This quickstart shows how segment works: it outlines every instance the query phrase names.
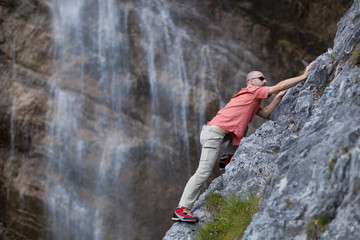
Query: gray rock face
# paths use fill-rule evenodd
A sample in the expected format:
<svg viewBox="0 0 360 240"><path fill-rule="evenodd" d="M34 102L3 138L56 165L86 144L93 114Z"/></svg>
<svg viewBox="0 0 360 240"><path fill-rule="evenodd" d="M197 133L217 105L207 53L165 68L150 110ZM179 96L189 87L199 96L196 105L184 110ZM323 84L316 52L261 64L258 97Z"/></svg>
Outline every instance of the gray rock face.
<svg viewBox="0 0 360 240"><path fill-rule="evenodd" d="M239 148L224 174L215 180L195 204L194 214L200 216L202 223L209 220L205 207L205 196L211 192L218 191L223 195L236 194L243 197L250 192L264 195L259 205L259 212L255 214L242 239L360 239L360 138L360 72L358 54L360 46L360 1L356 0L351 8L338 24L338 31L332 49L318 57L307 80L289 90L269 121L265 123L252 135L243 139ZM175 223L163 239L192 239L196 233L193 226Z"/></svg>

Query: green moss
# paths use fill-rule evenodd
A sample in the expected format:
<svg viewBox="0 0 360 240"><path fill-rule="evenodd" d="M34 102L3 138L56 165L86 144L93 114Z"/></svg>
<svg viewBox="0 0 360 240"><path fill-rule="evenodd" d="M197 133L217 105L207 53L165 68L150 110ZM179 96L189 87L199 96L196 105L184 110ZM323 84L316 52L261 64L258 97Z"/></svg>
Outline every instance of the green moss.
<svg viewBox="0 0 360 240"><path fill-rule="evenodd" d="M247 227L250 223L252 219L253 214L258 211L258 203L261 197L256 197L251 195L246 199L241 198L234 196L226 198L217 193L213 193L208 195L206 199L206 208L212 215L212 221L199 228L196 240L227 240L240 239Z"/></svg>
<svg viewBox="0 0 360 240"><path fill-rule="evenodd" d="M325 86L321 88L316 89L318 90L317 91L318 95L322 96L324 92L326 87Z"/></svg>
<svg viewBox="0 0 360 240"><path fill-rule="evenodd" d="M335 61L337 57L336 55L332 54L330 56L332 62L336 62Z"/></svg>
<svg viewBox="0 0 360 240"><path fill-rule="evenodd" d="M360 194L360 179L356 179L354 185L354 189L356 194Z"/></svg>
<svg viewBox="0 0 360 240"><path fill-rule="evenodd" d="M289 41L286 39L280 39L276 42L279 42L277 43L284 47L287 51L291 52L292 48L290 41Z"/></svg>
<svg viewBox="0 0 360 240"><path fill-rule="evenodd" d="M289 206L293 204L294 202L289 199L285 199L284 202Z"/></svg>
<svg viewBox="0 0 360 240"><path fill-rule="evenodd" d="M358 44L353 52L352 57L351 55L351 59L353 66L359 66L360 64L360 44Z"/></svg>
<svg viewBox="0 0 360 240"><path fill-rule="evenodd" d="M253 22L255 22L257 19L250 15L249 16L249 12L248 11L244 11L242 8L238 7L232 10L235 15L239 15L240 16L248 21Z"/></svg>
<svg viewBox="0 0 360 240"><path fill-rule="evenodd" d="M315 240L319 239L322 233L328 229L329 224L331 221L331 219L329 217L325 216L320 216L313 218L309 223L307 227L307 240Z"/></svg>
<svg viewBox="0 0 360 240"><path fill-rule="evenodd" d="M360 77L358 74L357 76L356 74L354 83L357 84L360 82Z"/></svg>
<svg viewBox="0 0 360 240"><path fill-rule="evenodd" d="M328 178L330 179L332 175L332 173L338 159L337 155L336 157L335 155L328 164L329 169L329 173Z"/></svg>

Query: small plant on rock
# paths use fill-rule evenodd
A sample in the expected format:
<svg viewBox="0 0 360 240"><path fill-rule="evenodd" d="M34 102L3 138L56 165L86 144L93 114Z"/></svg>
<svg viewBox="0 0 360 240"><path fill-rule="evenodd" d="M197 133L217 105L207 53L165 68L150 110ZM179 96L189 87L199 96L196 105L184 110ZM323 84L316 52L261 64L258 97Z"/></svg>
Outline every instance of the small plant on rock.
<svg viewBox="0 0 360 240"><path fill-rule="evenodd" d="M313 218L309 223L307 229L307 240L315 240L319 239L322 233L327 230L331 221L331 220L329 217L325 216L320 216Z"/></svg>
<svg viewBox="0 0 360 240"><path fill-rule="evenodd" d="M351 60L353 65L356 66L360 66L360 44L358 44L355 49L352 55Z"/></svg>
<svg viewBox="0 0 360 240"><path fill-rule="evenodd" d="M206 208L212 215L213 221L202 226L198 231L197 240L228 240L241 239L242 236L247 227L250 223L252 219L253 214L258 211L258 203L261 197L256 197L253 195L249 195L247 199L236 197L238 196L232 196L225 198L219 193L212 193L207 196L206 201Z"/></svg>
<svg viewBox="0 0 360 240"><path fill-rule="evenodd" d="M337 155L336 157L335 155L328 164L329 170L328 180L329 179L330 179L332 175L332 173L338 159Z"/></svg>

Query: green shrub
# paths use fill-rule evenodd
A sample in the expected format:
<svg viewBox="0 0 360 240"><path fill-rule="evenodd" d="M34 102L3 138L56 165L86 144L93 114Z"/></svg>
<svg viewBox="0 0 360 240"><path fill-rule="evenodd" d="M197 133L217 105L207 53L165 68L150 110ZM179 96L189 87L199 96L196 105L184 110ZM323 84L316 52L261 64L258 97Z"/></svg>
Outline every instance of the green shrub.
<svg viewBox="0 0 360 240"><path fill-rule="evenodd" d="M212 221L199 228L196 240L229 240L240 239L247 227L250 223L252 219L253 214L258 211L258 203L261 197L256 197L253 195L249 195L247 199L240 198L235 196L232 196L225 198L218 193L213 193L208 195L206 199L206 208L212 215Z"/></svg>
<svg viewBox="0 0 360 240"><path fill-rule="evenodd" d="M320 216L313 218L311 222L310 221L307 227L307 240L315 240L319 239L322 233L327 230L331 221L331 220L329 217L325 216Z"/></svg>

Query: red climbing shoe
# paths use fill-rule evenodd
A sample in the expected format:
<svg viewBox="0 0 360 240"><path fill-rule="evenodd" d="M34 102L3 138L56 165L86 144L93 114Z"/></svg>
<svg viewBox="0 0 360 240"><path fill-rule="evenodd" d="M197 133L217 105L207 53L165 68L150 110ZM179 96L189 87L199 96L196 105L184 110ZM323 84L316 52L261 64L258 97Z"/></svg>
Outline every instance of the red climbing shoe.
<svg viewBox="0 0 360 240"><path fill-rule="evenodd" d="M173 221L182 222L197 223L199 220L200 219L194 216L193 216L189 209L188 209L184 207L178 207L175 211L172 218Z"/></svg>
<svg viewBox="0 0 360 240"><path fill-rule="evenodd" d="M233 155L229 154L225 154L221 156L219 163L219 167L220 169L224 169L226 166L231 160Z"/></svg>

